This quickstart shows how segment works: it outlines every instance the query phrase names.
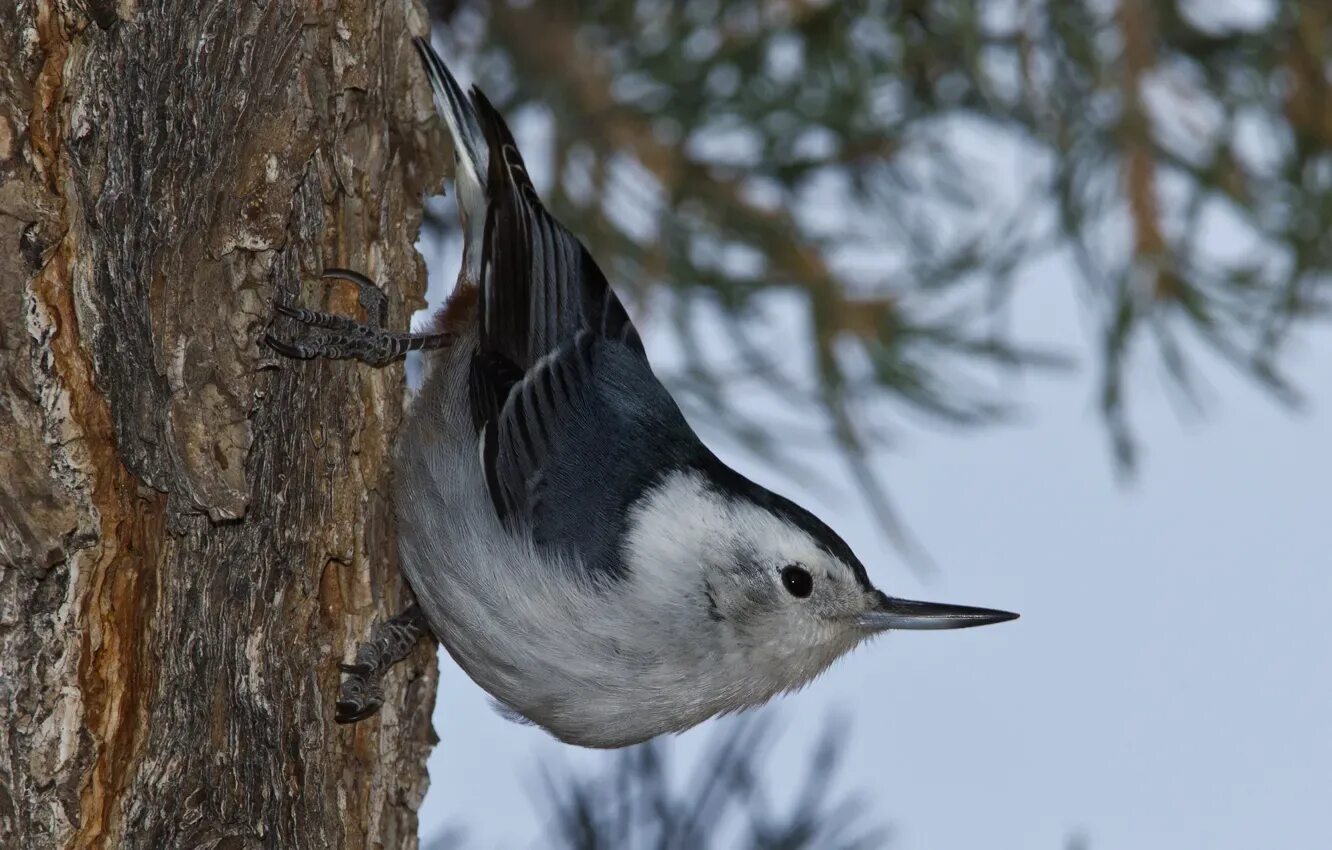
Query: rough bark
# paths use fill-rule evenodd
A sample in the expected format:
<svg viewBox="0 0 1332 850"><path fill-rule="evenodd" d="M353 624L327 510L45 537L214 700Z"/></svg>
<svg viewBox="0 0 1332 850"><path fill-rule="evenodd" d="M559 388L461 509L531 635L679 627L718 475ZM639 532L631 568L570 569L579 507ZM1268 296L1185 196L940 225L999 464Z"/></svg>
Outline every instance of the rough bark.
<svg viewBox="0 0 1332 850"><path fill-rule="evenodd" d="M0 571L0 845L7 847L414 847L435 681L433 653L424 646L388 676L384 711L354 728L333 724L337 668L371 624L404 605L389 498L387 452L402 411L403 369L282 360L260 343L276 297L356 315L352 288L325 289L314 278L325 264L355 267L388 284L391 323L404 328L421 301L424 267L414 249L422 192L443 173L437 124L408 36L426 31L426 16L409 0L298 3L293 0L0 0Z"/></svg>

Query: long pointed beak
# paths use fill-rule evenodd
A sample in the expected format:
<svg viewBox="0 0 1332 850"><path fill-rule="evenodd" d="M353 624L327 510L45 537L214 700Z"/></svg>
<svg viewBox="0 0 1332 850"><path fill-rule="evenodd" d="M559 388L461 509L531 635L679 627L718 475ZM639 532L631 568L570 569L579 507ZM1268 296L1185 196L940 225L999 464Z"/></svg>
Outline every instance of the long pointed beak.
<svg viewBox="0 0 1332 850"><path fill-rule="evenodd" d="M948 604L917 601L894 598L877 591L877 607L857 618L858 625L870 631L880 631L891 629L930 630L937 629L959 629L986 625L1008 621L1018 618L1018 614L1004 611Z"/></svg>

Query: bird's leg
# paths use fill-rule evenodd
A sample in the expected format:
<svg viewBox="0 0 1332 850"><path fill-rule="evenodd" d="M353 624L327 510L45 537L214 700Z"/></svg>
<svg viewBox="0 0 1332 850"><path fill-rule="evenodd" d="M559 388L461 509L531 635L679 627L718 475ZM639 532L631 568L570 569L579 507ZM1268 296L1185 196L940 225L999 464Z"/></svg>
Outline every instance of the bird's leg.
<svg viewBox="0 0 1332 850"><path fill-rule="evenodd" d="M400 614L374 627L368 639L357 646L355 663L339 665L346 677L342 682L336 706L335 720L339 723L355 723L377 713L383 702L381 679L390 667L405 658L422 637L431 635L429 626L417 604L413 604Z"/></svg>
<svg viewBox="0 0 1332 850"><path fill-rule="evenodd" d="M383 366L403 358L410 351L442 348L452 340L448 333L417 333L393 332L383 328L387 315L387 299L380 288L363 275L346 269L327 268L320 277L325 280L346 280L357 286L359 303L366 312L367 322L361 323L346 317L279 304L274 305L276 312L304 326L306 332L300 339L282 340L270 333L265 336L266 343L276 351L286 356L299 359L310 359L320 357L335 359L357 359L376 367Z"/></svg>

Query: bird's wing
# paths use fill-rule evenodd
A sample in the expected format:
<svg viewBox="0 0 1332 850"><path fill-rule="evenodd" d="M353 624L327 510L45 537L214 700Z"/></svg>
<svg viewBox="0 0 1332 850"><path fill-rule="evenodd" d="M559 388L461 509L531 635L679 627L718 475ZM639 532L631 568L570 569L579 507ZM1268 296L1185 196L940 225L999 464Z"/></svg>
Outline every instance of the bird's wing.
<svg viewBox="0 0 1332 850"><path fill-rule="evenodd" d="M478 89L473 89L472 101L488 146L487 207L482 255L481 296L481 349L502 353L524 372L551 352L568 344L581 330L588 329L600 335L619 340L642 354L642 345L637 332L603 274L582 243L548 213L540 201L510 131L500 115Z"/></svg>
<svg viewBox="0 0 1332 850"><path fill-rule="evenodd" d="M578 557L578 561L600 577L615 577L623 571L621 545L631 507L664 471L684 466L703 450L673 400L638 353L621 342L584 330L568 345L543 360L514 385L497 420L482 431L481 441L488 488L500 518L528 530L535 542Z"/></svg>
<svg viewBox="0 0 1332 850"><path fill-rule="evenodd" d="M481 263L481 336L471 371L471 401L489 493L501 520L527 529L537 542L573 554L595 573L613 576L620 570L619 546L628 507L675 455L699 445L676 405L650 369L637 331L586 248L543 208L507 126L478 90L471 97L488 144L487 211Z"/></svg>

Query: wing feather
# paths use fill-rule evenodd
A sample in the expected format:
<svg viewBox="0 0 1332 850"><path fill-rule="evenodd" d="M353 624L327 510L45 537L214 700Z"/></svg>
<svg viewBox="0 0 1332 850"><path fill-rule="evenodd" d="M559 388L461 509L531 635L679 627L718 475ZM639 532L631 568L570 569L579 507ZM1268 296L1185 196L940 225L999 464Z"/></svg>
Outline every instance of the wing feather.
<svg viewBox="0 0 1332 850"><path fill-rule="evenodd" d="M584 328L630 343L643 353L637 332L605 277L580 241L553 217L542 204L507 125L479 89L471 93L478 120L487 141L489 168L487 179L488 204L482 261L483 298L482 347L503 352L524 371L545 355L567 344Z"/></svg>
<svg viewBox="0 0 1332 850"><path fill-rule="evenodd" d="M471 101L487 145L487 208L479 278L481 313L479 348L472 365L473 412L482 440L482 460L492 503L503 522L525 526L537 542L570 550L593 570L614 575L619 568L619 535L628 504L650 477L635 464L656 467L652 444L669 447L694 438L672 400L651 372L636 328L586 248L543 207L509 129L482 93L474 88ZM654 423L646 434L641 420Z"/></svg>

